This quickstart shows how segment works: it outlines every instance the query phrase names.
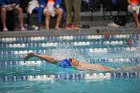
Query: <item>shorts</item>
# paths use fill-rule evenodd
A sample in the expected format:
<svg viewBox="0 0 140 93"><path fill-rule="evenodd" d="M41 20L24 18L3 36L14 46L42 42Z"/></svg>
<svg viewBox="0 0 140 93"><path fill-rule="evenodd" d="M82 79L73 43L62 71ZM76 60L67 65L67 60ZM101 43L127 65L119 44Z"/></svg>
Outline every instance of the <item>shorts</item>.
<svg viewBox="0 0 140 93"><path fill-rule="evenodd" d="M140 13L140 4L136 4L138 5L128 5L128 11L132 13L133 12L135 11L137 15L138 14Z"/></svg>
<svg viewBox="0 0 140 93"><path fill-rule="evenodd" d="M45 14L46 11L50 12L51 16L54 17L55 15L55 10L54 12L55 8L53 9L51 9L45 8L43 12ZM62 9L60 7L59 9L62 11Z"/></svg>

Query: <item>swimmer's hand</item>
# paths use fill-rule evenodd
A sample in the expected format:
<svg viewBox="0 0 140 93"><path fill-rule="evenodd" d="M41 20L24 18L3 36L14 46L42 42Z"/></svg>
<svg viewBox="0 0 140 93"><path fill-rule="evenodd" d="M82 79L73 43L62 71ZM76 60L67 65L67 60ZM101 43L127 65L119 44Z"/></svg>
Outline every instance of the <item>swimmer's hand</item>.
<svg viewBox="0 0 140 93"><path fill-rule="evenodd" d="M30 58L35 56L35 53L33 52L31 52L26 54L28 55L23 59L26 60L30 59Z"/></svg>

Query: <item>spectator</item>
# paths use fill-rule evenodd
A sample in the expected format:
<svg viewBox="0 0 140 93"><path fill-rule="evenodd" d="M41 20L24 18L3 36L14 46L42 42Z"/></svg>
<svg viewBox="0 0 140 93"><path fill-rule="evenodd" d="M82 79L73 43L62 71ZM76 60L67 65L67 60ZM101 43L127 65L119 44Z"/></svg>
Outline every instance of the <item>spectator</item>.
<svg viewBox="0 0 140 93"><path fill-rule="evenodd" d="M137 29L138 28L140 28L140 0L128 0L129 6L128 7L128 11L131 12L135 21Z"/></svg>
<svg viewBox="0 0 140 93"><path fill-rule="evenodd" d="M20 9L19 2L18 0L1 0L2 5L1 8L1 18L3 27L3 31L8 31L6 24L6 14L8 10L9 12L12 11L17 11L18 15L19 22L20 26L20 30L22 31L26 29L24 28L23 23L23 12L21 7Z"/></svg>
<svg viewBox="0 0 140 93"><path fill-rule="evenodd" d="M48 0L47 3L47 4L44 10L45 17L46 19L45 20L46 26L46 30L49 31L49 27L50 19L51 15L53 18L56 14L57 16L56 25L55 26L56 31L57 30L61 29L59 27L62 17L62 8L61 10L60 5L62 1L63 0Z"/></svg>
<svg viewBox="0 0 140 93"><path fill-rule="evenodd" d="M80 29L80 0L65 0L66 12L67 16L66 17L66 25L67 23L66 28L68 30L72 29L70 28L76 29ZM72 5L74 8L74 16L73 14L74 20L73 21L75 22L72 23L72 18L73 20L72 15L71 13L73 8L72 9Z"/></svg>
<svg viewBox="0 0 140 93"><path fill-rule="evenodd" d="M33 29L38 30L41 25L42 21L43 11L44 7L46 4L45 0L31 0L28 5L28 9L27 10L29 14L29 18L30 17L30 13L31 15L34 10L37 11L38 16L38 20L37 25L33 25L36 27ZM28 19L28 23L29 21L31 19ZM28 26L30 24L29 22ZM38 28L38 26L39 26L39 27Z"/></svg>

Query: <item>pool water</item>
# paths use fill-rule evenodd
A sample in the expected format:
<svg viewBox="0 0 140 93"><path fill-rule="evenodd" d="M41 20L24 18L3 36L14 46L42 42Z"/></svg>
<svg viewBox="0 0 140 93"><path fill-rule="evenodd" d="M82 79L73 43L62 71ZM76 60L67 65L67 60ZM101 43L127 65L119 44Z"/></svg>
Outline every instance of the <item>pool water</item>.
<svg viewBox="0 0 140 93"><path fill-rule="evenodd" d="M35 81L13 82L1 82L1 84L0 89L1 93L57 93L55 92L60 93L94 93L92 92L99 93L139 93L140 87L140 79L136 78L133 78L129 79L119 79L101 80L86 80L88 81L82 80L76 80L74 81L70 80L52 81L48 82L44 81Z"/></svg>
<svg viewBox="0 0 140 93"><path fill-rule="evenodd" d="M94 93L92 92L99 93L139 93L140 89L140 74L139 70L134 70L118 72L112 72L90 71L83 71L77 70L73 68L60 68L59 66L51 64L38 58L32 58L29 60L24 62L23 59L26 55L26 53L31 51L42 54L49 55L53 56L57 58L66 58L73 57L78 59L82 62L86 62L90 64L96 63L97 64L101 64L106 66L110 66L115 68L123 66L129 66L138 65L140 61L140 49L139 45L140 45L139 34L119 34L117 35L94 35L80 36L53 36L47 37L43 36L29 37L6 37L0 38L0 83L0 93L57 93Z"/></svg>

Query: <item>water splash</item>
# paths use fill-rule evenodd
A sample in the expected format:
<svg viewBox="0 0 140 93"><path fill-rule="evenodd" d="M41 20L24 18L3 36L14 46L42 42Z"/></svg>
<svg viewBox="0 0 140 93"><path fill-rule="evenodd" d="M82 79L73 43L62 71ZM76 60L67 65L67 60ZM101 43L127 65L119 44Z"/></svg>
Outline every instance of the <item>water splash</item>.
<svg viewBox="0 0 140 93"><path fill-rule="evenodd" d="M66 43L61 43L61 45L60 45L55 49L51 49L51 51L49 51L50 55L58 59L71 58L75 58L82 62L86 62L87 61L85 56L83 55L81 51L78 51L80 50L75 48L71 45L65 44Z"/></svg>

